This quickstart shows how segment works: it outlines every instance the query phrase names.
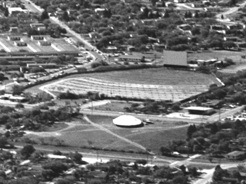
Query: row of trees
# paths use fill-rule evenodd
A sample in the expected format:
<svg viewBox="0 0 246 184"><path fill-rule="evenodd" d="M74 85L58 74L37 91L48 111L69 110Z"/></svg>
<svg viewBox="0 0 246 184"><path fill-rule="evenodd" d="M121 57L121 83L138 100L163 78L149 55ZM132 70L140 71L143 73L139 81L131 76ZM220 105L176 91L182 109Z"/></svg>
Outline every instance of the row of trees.
<svg viewBox="0 0 246 184"><path fill-rule="evenodd" d="M139 160L135 161L133 166L128 166L127 163L113 160L106 163L96 164L88 164L83 168L77 166L86 163L82 161L83 155L77 152L73 152L66 154L64 154L59 151L53 151L53 154L66 156L68 158L61 161L48 159L44 152L38 151L31 145L25 145L17 154L14 158L11 153L4 151L0 152L0 159L5 166L10 166L11 163L12 174L7 176L4 172L0 172L0 176L2 184L13 184L18 182L18 184L37 184L41 181L54 181L55 184L70 184L75 183L78 181L89 183L99 183L103 184L112 183L132 183L130 182L145 183L156 182L168 184L189 184L189 178L195 178L200 174L195 167L188 167L182 166L178 169L165 166L156 167L141 166L147 164L147 160ZM16 165L24 159L29 159L33 168L30 173L30 165ZM68 176L63 172L73 168L74 172ZM41 166L39 169L35 169L34 166ZM33 177L33 171L35 171L35 177ZM98 173L101 177L95 177ZM140 175L146 177L139 177Z"/></svg>
<svg viewBox="0 0 246 184"><path fill-rule="evenodd" d="M246 132L246 121L231 121L227 120L226 122L222 123L218 122L211 124L206 124L197 126L195 125L190 125L187 130L187 140L175 140L171 142L167 147L162 147L160 150L163 155L170 155L173 151L177 151L183 153L204 153L208 154L212 156L221 156L232 151L239 150L243 146L245 146L245 140L244 136ZM236 144L232 143L236 139Z"/></svg>

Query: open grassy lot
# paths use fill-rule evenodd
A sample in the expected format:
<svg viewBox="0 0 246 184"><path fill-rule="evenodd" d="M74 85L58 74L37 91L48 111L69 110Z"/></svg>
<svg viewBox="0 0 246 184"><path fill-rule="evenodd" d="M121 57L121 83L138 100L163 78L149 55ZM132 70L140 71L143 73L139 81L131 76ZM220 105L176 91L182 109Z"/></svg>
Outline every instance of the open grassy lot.
<svg viewBox="0 0 246 184"><path fill-rule="evenodd" d="M107 104L101 106L97 106L93 107L94 110L112 111L121 112L125 112L125 108L127 107L131 107L131 105L132 103L124 101L115 101L111 100L111 103L107 103ZM90 108L91 110L92 108L92 107Z"/></svg>
<svg viewBox="0 0 246 184"><path fill-rule="evenodd" d="M35 132L26 134L26 136L40 143L40 139L45 139L44 143L45 142L53 142L53 143L57 140L64 141L64 144L69 146L76 147L92 147L111 149L117 150L134 151L141 151L141 149L97 127L96 127L82 119L71 122L65 124L68 126L61 125L65 128L54 131L54 126L52 129L45 132ZM187 124L174 123L168 122L163 122L159 121L152 124L146 125L142 127L136 128L124 128L115 126L112 122L113 117L99 116L89 116L90 120L108 130L118 135L131 141L139 144L155 152L158 152L160 147L167 145L170 140L179 139L184 139L186 135Z"/></svg>
<svg viewBox="0 0 246 184"><path fill-rule="evenodd" d="M178 101L198 94L208 90L209 86L214 83L220 85L218 81L211 75L202 74L202 73L188 71L178 70L172 70L164 68L154 68L150 69L146 69L125 71L120 71L100 73L86 74L76 75L72 77L59 80L52 83L45 84L44 87L47 90L53 92L64 92L69 91L73 93L81 94L86 93L90 91L98 92L105 95L113 97L119 96L129 98L145 99L162 100L167 100Z"/></svg>
<svg viewBox="0 0 246 184"><path fill-rule="evenodd" d="M151 150L155 152L158 152L160 147L163 146L168 145L168 142L172 140L182 139L186 139L186 131L188 126L187 125L182 123L164 122L154 122L154 124L146 125L144 127L134 128L125 128L117 127L111 123L113 119L112 117L100 116L89 116L90 120L106 127L115 133L124 137L134 142L136 142ZM122 147L122 140L114 142L111 144L105 145L106 148L115 148Z"/></svg>

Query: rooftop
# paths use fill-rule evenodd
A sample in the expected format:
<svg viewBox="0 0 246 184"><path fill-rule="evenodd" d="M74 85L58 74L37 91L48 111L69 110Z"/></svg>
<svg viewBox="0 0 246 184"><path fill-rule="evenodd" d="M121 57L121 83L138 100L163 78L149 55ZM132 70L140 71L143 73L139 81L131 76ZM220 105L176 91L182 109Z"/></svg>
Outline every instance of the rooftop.
<svg viewBox="0 0 246 184"><path fill-rule="evenodd" d="M213 108L206 107L196 106L191 106L183 109L188 110L192 110L205 111L213 110Z"/></svg>

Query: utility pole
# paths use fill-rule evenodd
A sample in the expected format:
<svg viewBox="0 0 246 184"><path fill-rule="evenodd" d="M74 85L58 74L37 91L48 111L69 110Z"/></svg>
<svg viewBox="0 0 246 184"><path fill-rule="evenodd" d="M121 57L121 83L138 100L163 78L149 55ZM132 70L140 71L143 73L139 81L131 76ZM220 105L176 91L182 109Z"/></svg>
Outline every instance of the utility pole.
<svg viewBox="0 0 246 184"><path fill-rule="evenodd" d="M91 113L93 116L93 101L91 101Z"/></svg>
<svg viewBox="0 0 246 184"><path fill-rule="evenodd" d="M219 122L221 119L221 109L219 107Z"/></svg>

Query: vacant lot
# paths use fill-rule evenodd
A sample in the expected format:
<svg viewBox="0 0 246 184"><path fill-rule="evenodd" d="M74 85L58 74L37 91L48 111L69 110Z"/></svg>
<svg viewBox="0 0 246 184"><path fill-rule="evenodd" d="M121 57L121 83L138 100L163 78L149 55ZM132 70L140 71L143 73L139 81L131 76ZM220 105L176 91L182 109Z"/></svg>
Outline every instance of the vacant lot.
<svg viewBox="0 0 246 184"><path fill-rule="evenodd" d="M156 68L152 69L133 70L127 71L118 71L112 72L77 75L72 78L68 78L44 85L43 88L49 91L54 92L64 92L69 91L73 93L81 94L86 93L89 91L99 92L108 96L114 97L118 96L130 98L144 99L163 100L168 100L179 101L184 99L198 94L208 90L209 86L214 83L219 84L217 80L213 76L199 73L195 72L176 70L171 70L164 68Z"/></svg>
<svg viewBox="0 0 246 184"><path fill-rule="evenodd" d="M158 152L160 147L168 145L169 141L180 139L186 139L186 132L188 125L180 123L168 122L160 122L162 121L153 122L153 124L145 125L144 127L134 128L125 128L117 127L111 123L113 119L112 117L99 116L90 116L89 118L94 122L100 124L109 129L113 132L126 138L132 141L140 144L149 149L150 149L155 152ZM105 145L106 148L118 148L124 146L125 147L127 145L123 144L122 146L122 141L120 140L116 141L111 144Z"/></svg>
<svg viewBox="0 0 246 184"><path fill-rule="evenodd" d="M52 132L53 131L41 132L29 132L26 136L41 143L40 139L47 143L51 141L54 143L57 139L65 142L63 144L76 147L91 147L104 148L117 150L134 151L141 151L139 148L100 129L92 125L82 119L67 123L66 122L67 126L63 129ZM113 118L104 116L89 116L90 120L112 132L131 141L139 144L155 152L158 152L160 147L167 145L169 141L176 139L185 139L186 133L187 124L174 123L168 122L163 122L159 121L152 124L146 125L142 127L136 128L123 128L115 126L112 122Z"/></svg>

